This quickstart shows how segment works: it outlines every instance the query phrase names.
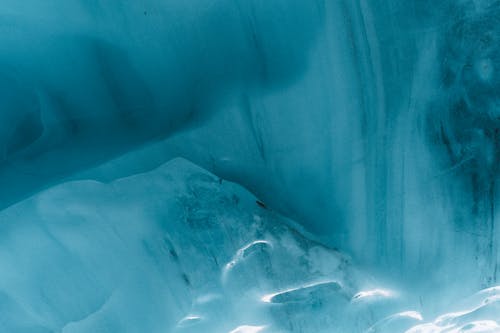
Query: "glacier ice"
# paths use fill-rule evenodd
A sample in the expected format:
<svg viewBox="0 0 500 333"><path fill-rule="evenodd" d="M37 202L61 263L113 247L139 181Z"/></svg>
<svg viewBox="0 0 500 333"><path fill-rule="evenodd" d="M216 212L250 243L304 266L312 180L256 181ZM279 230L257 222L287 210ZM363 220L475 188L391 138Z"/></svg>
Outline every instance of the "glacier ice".
<svg viewBox="0 0 500 333"><path fill-rule="evenodd" d="M423 324L422 305L412 303L410 292L387 289L382 282L354 264L352 258L317 242L296 223L261 205L255 197L240 186L226 181L182 159L174 159L155 170L105 183L89 180L71 181L51 188L0 212L0 287L3 311L0 326L4 332L241 332L407 332L449 332L451 327L497 327L491 319L499 314L500 291L498 287L485 290L464 301L467 310L442 315L430 324ZM420 309L398 312L401 308Z"/></svg>
<svg viewBox="0 0 500 333"><path fill-rule="evenodd" d="M265 328L278 332L294 329L331 332L329 323L345 321L348 310L340 311L336 307L347 307L359 287L364 283L348 257L304 237L283 217L258 205L254 196L239 186L222 180L184 160L176 159L154 171L117 180L108 184L89 180L70 182L52 188L1 212L0 260L2 303L8 314L0 323L4 332L225 332L257 332Z"/></svg>
<svg viewBox="0 0 500 333"><path fill-rule="evenodd" d="M144 0L140 1L54 0L3 0L0 8L0 329L6 332L344 332L431 333L444 332L499 332L500 228L498 222L500 108L500 4L499 0Z"/></svg>

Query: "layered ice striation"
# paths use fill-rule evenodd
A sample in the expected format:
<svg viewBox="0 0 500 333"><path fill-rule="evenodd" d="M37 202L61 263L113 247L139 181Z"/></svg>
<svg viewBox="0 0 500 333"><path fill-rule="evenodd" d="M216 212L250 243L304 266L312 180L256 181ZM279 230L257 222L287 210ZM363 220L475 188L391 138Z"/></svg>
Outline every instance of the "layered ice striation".
<svg viewBox="0 0 500 333"><path fill-rule="evenodd" d="M500 79L500 2L496 0L144 0L140 1L54 0L2 0L0 8L0 327L4 332L354 332L499 332L500 231L498 209L500 146Z"/></svg>

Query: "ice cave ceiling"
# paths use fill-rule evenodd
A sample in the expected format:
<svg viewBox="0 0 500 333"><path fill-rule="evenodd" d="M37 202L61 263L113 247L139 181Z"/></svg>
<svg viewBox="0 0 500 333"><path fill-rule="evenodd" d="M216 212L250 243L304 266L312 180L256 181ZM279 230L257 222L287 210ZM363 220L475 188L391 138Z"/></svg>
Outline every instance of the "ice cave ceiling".
<svg viewBox="0 0 500 333"><path fill-rule="evenodd" d="M500 162L500 0L1 0L0 9L0 333L154 333L158 332L301 333L445 333L500 332L500 229L498 209Z"/></svg>

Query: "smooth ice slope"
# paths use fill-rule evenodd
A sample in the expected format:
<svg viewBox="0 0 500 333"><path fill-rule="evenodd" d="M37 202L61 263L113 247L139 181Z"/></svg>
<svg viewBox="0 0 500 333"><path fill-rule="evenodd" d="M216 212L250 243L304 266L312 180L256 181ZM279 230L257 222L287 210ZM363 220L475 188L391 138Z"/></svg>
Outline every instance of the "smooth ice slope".
<svg viewBox="0 0 500 333"><path fill-rule="evenodd" d="M157 0L108 2L75 0L27 1L5 0L0 6L0 97L2 109L0 116L0 177L4 184L16 184L11 189L0 193L0 206L4 207L71 174L102 163L146 143L170 136L175 132L196 126L217 114L227 97L244 90L248 93L258 90L278 91L287 86L303 73L307 65L308 52L323 21L320 7L303 0L253 1L163 1Z"/></svg>

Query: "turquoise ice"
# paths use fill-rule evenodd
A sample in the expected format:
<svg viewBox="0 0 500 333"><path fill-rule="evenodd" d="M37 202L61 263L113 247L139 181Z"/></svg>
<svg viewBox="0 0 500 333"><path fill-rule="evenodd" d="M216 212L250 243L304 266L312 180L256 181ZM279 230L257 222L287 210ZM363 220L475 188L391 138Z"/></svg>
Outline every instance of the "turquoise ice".
<svg viewBox="0 0 500 333"><path fill-rule="evenodd" d="M0 329L6 332L228 332L344 332L430 333L441 332L499 332L500 227L498 214L500 146L500 42L500 2L496 0L135 0L2 0L0 8Z"/></svg>

